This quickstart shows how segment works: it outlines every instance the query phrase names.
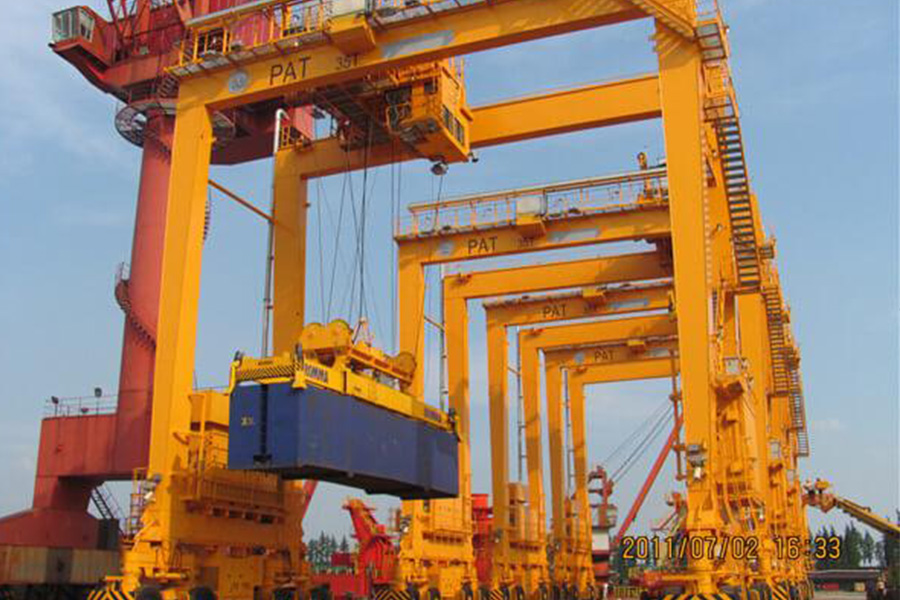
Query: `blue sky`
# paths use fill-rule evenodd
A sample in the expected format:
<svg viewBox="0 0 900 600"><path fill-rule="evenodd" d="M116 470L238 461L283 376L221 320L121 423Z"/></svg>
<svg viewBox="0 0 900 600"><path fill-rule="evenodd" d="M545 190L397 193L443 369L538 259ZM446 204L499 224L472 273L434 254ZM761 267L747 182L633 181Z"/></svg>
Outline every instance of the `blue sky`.
<svg viewBox="0 0 900 600"><path fill-rule="evenodd" d="M840 492L887 515L898 506L898 150L897 3L880 0L794 0L721 0L728 20L749 165L767 227L778 239L778 261L802 353L812 456L802 464L802 477L828 477ZM46 397L86 395L96 386L115 392L123 320L112 295L115 265L128 259L140 154L114 131L115 102L92 89L77 73L47 49L50 13L64 7L53 0L8 3L0 30L0 178L0 399L4 415L0 421L0 515L30 505L40 415ZM204 265L197 371L199 385L223 384L235 348L257 353L265 234L257 219L227 201L216 199ZM583 83L654 70L649 20L602 30L586 32L467 57L469 104L476 105L551 87ZM484 150L477 165L453 166L439 190L443 196L630 170L640 150L655 159L663 155L659 123L649 122ZM372 172L367 262L370 317L382 345L391 346L390 181L399 174L401 204L433 199L440 187L423 162ZM668 382L593 387L588 391L591 462L601 459L666 396ZM310 319L324 319L343 175L313 185L309 275ZM489 491L482 310L471 305L474 488ZM238 167L214 169L213 177L265 206L271 163L263 161ZM307 518L307 530L349 531L349 522L337 505L351 491L325 485ZM332 316L347 316L346 274L352 263L352 225L343 224ZM629 504L641 476L633 475L619 487L621 507ZM658 499L642 514L639 529L663 514ZM324 276L317 261L321 220ZM353 180L358 200L361 182L358 174Z"/></svg>

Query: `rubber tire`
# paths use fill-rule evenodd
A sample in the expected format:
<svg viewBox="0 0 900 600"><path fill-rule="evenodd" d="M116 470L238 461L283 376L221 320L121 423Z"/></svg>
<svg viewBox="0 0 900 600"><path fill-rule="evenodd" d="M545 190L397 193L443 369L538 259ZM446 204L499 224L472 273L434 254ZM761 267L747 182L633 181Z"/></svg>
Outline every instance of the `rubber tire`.
<svg viewBox="0 0 900 600"><path fill-rule="evenodd" d="M211 588L204 586L198 586L189 590L189 600L217 600L216 594ZM292 600L289 598L285 598L284 600Z"/></svg>
<svg viewBox="0 0 900 600"><path fill-rule="evenodd" d="M163 600L160 588L153 585L145 585L147 586L142 586L137 589L134 595L135 600Z"/></svg>

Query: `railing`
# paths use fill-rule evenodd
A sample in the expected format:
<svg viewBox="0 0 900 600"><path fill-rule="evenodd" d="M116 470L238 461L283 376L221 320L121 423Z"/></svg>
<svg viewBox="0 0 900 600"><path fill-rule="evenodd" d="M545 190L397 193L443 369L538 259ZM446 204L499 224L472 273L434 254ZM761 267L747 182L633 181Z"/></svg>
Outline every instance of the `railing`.
<svg viewBox="0 0 900 600"><path fill-rule="evenodd" d="M81 417L114 414L118 405L118 395L111 395L97 395L63 398L52 396L44 402L43 418L70 417Z"/></svg>
<svg viewBox="0 0 900 600"><path fill-rule="evenodd" d="M696 0L695 7L698 22L701 21L715 18L720 15L718 0Z"/></svg>
<svg viewBox="0 0 900 600"><path fill-rule="evenodd" d="M187 32L180 46L180 60L171 73L179 77L225 66L263 56L271 55L324 40L324 34L333 18L345 14L367 13L374 25L380 27L426 14L431 14L485 2L487 0L374 0L370 2L342 2L337 5L341 13L335 14L335 0L257 0L193 18L186 23Z"/></svg>
<svg viewBox="0 0 900 600"><path fill-rule="evenodd" d="M230 64L233 59L237 61L278 52L291 45L302 44L312 33L318 40L332 16L333 0L291 0L279 2L250 3L196 18L187 22L188 32L181 45L179 68L174 69L176 76L195 71L197 65L213 68Z"/></svg>
<svg viewBox="0 0 900 600"><path fill-rule="evenodd" d="M142 518L145 507L148 501L147 493L151 493L156 484L148 483L145 469L137 469L133 471L132 482L132 489L130 496L129 511L126 520L124 533L126 537L132 538L142 529Z"/></svg>
<svg viewBox="0 0 900 600"><path fill-rule="evenodd" d="M565 219L600 212L609 212L631 208L639 201L665 201L667 196L666 168L654 168L635 172L497 192L488 194L458 197L434 203L409 205L409 216L399 218L395 226L395 235L399 237L433 235L457 231L501 227L515 224L517 217L526 214L539 215L546 220Z"/></svg>

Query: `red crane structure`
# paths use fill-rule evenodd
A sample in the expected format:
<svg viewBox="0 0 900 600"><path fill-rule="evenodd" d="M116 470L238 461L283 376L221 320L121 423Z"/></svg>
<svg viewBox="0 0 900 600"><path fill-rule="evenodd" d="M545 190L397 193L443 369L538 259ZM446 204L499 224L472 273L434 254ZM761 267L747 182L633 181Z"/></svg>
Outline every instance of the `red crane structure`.
<svg viewBox="0 0 900 600"><path fill-rule="evenodd" d="M375 519L372 508L358 498L349 498L342 507L349 512L354 531L353 537L357 540L358 548L355 558L352 562L352 572L317 573L313 575L313 585L317 588L327 588L330 597L339 598L371 598L373 590L380 586L386 586L395 581L395 572L397 561L397 550L392 538L384 526ZM332 564L336 566L337 552L332 558Z"/></svg>
<svg viewBox="0 0 900 600"><path fill-rule="evenodd" d="M101 534L101 523L87 512L92 498L102 514L104 504L96 489L106 481L132 480L148 463L152 389L160 292L163 238L167 206L172 133L178 82L164 70L178 62L178 42L184 38L186 21L244 3L249 0L108 0L108 20L86 6L78 6L54 13L51 49L77 69L96 88L117 98L123 104L115 118L115 127L125 139L143 149L130 267L122 264L116 276L115 297L125 316L117 403L69 406L55 397L41 428L32 508L0 519L0 545L93 549L114 546L115 540ZM217 114L216 127L230 142L213 150L212 163L229 164L271 155L275 104ZM312 117L297 112L294 126L307 132Z"/></svg>

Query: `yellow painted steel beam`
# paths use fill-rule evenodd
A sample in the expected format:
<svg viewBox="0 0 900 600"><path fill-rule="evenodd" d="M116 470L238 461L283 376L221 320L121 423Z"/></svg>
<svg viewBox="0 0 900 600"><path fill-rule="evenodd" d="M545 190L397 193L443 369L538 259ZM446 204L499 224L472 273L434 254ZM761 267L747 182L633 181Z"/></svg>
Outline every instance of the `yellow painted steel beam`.
<svg viewBox="0 0 900 600"><path fill-rule="evenodd" d="M186 447L173 439L173 433L190 431L190 412L187 399L192 390L200 285L200 276L210 155L213 138L210 118L204 106L186 103L179 106L174 133L162 270L156 363L154 374L152 426L148 472L170 475L178 462L186 462ZM157 495L159 539L171 539L177 524L172 521L171 479L164 479Z"/></svg>
<svg viewBox="0 0 900 600"><path fill-rule="evenodd" d="M661 117L658 76L649 75L636 78L604 83L546 94L515 99L473 109L472 137L471 146L477 148L531 139L540 137Z"/></svg>
<svg viewBox="0 0 900 600"><path fill-rule="evenodd" d="M230 199L249 210L253 213L267 221L272 223L273 217L260 209L250 202L238 195L221 184L209 178L209 185Z"/></svg>
<svg viewBox="0 0 900 600"><path fill-rule="evenodd" d="M510 483L508 442L509 404L507 394L507 373L508 367L507 328L537 323L622 314L630 312L667 309L669 305L670 283L663 282L605 290L600 286L592 286L573 293L538 297L527 296L512 300L485 303L487 342L488 387L491 431L492 480L495 541L494 549L493 574L496 586L510 578L508 568L516 560L511 553L510 540L508 487ZM543 476L532 457L529 472L529 485L533 485ZM455 277L446 277L445 282L445 297L452 303L454 296L448 289ZM530 505L530 509L536 517L545 513L542 505ZM532 426L540 430L540 410L533 418ZM497 287L496 292L508 294L512 293L509 288ZM522 281L533 281L533 277L523 274ZM541 267L524 268L532 273ZM474 287L464 286L471 293ZM475 278L484 275L476 273Z"/></svg>
<svg viewBox="0 0 900 600"><path fill-rule="evenodd" d="M476 231L449 232L441 235L397 236L399 262L401 271L407 263L426 265L497 256L612 242L663 238L669 234L670 228L668 209L666 204L633 205L620 211L597 213L566 219L545 220L545 233L541 235L525 232L514 226L507 225Z"/></svg>
<svg viewBox="0 0 900 600"><path fill-rule="evenodd" d="M604 383L608 382L633 381L658 378L671 377L674 363L677 374L678 360L673 361L670 357L656 357L654 358L639 358L629 361L590 364L569 369L570 385L584 385Z"/></svg>
<svg viewBox="0 0 900 600"><path fill-rule="evenodd" d="M697 447L709 457L716 454L714 425L715 399L711 384L709 306L711 296L707 250L708 224L705 213L704 166L702 140L701 57L699 48L665 27L657 24L657 48L671 211L673 253L675 269L675 288L683 398L685 444ZM688 515L685 528L690 535L718 535L721 524L713 479L707 471L689 469L687 488ZM703 558L689 563L689 568L697 583L696 593L716 593L710 561Z"/></svg>
<svg viewBox="0 0 900 600"><path fill-rule="evenodd" d="M574 527L574 548L569 548L567 554L580 590L593 583L591 564L591 517L587 486L587 474L588 470L585 407L585 386L589 384L671 377L674 365L677 373L677 363L666 357L584 366L567 370L567 381L572 442L573 470L575 481L574 505L576 512ZM548 379L548 404L551 392ZM548 363L547 371L552 370Z"/></svg>
<svg viewBox="0 0 900 600"><path fill-rule="evenodd" d="M670 307L671 282L664 281L657 283L630 285L608 289L601 286L586 287L574 292L539 296L529 296L506 300L485 302L484 306L488 320L507 327L562 320L587 318L605 315L622 314L639 311L664 310Z"/></svg>
<svg viewBox="0 0 900 600"><path fill-rule="evenodd" d="M272 346L274 355L292 351L298 342L305 323L306 257L307 215L308 210L307 181L292 160L290 151L281 151L276 154L273 190L274 198L273 259L274 267L272 319Z"/></svg>
<svg viewBox="0 0 900 600"><path fill-rule="evenodd" d="M604 0L588 3L577 0L497 0L398 23L383 30L375 30L375 48L366 52L346 54L333 44L286 49L281 53L219 70L182 78L179 93L180 98L199 101L217 110L293 94L317 87L360 79L368 75L408 65L452 57L566 33L646 17L642 11L624 0ZM229 78L240 69L242 73L242 85L229 85Z"/></svg>
<svg viewBox="0 0 900 600"><path fill-rule="evenodd" d="M446 342L448 350L448 382L451 392L450 396L458 415L465 455L460 457L460 474L468 490L469 483L468 434L469 413L468 404L468 346L466 332L467 314L467 300L507 294L535 292L593 284L599 285L666 278L669 272L657 251L635 254L482 272L446 277L443 284ZM407 262L405 272L401 270L400 314L423 315L423 265ZM401 348L418 348L421 356L421 338L424 334L421 317L400 320ZM543 498L541 476L529 477L531 506L539 512L538 527L543 532ZM419 509L416 503L405 503L403 509L414 515ZM539 445L531 448L532 456L541 456L539 436L531 441ZM506 496L506 487L499 491L495 488L494 504L499 505L497 495ZM531 464L530 473L540 473L539 459L536 465ZM496 435L498 421L492 417L492 437ZM418 305L408 302L418 297Z"/></svg>
<svg viewBox="0 0 900 600"><path fill-rule="evenodd" d="M566 519L563 507L567 500L563 482L563 436L561 391L564 371L569 400L576 486L575 492L579 518L574 540L570 540L562 523L553 531L559 551L557 555L558 583L571 583L574 577L580 589L592 582L590 550L590 510L587 494L586 421L584 413L584 385L668 377L677 366L677 361L668 356L670 351L677 351L677 340L668 338L659 341L646 340L648 352L637 353L625 343L596 345L570 349L548 350L544 352L548 417L548 428L552 442L550 451L553 513ZM667 355L660 358L660 351Z"/></svg>
<svg viewBox="0 0 900 600"><path fill-rule="evenodd" d="M471 143L472 148L484 148L514 141L528 140L546 136L655 118L661 115L658 78L655 74L617 81L601 83L547 94L537 95L472 108ZM309 178L325 176L366 167L373 167L422 158L398 143L365 149L345 151L335 137L315 141L308 147L293 150L289 160L298 163L295 168Z"/></svg>
<svg viewBox="0 0 900 600"><path fill-rule="evenodd" d="M434 521L441 514L454 514L457 522L451 526L464 532L470 528L471 515L467 504L470 493L468 370L467 315L466 298L571 287L581 282L598 284L664 278L669 273L657 252L572 262L562 265L546 265L495 272L485 272L450 278L445 283L444 327L447 334L447 368L451 407L456 411L460 446L460 498L433 501L432 506L445 508L425 512L420 501L403 502L404 514L412 519L413 526L409 536L404 537L401 555L401 566L404 576L421 576L414 565L427 557L421 551L426 541L422 536L422 523ZM400 260L399 293L400 314L411 316L400 320L400 349L415 353L419 364L423 364L422 350L424 341L423 306L424 290L423 263ZM542 485L536 485L531 497L534 506L542 507ZM421 397L422 386L420 376L407 390ZM471 539L460 541L460 552L470 552ZM540 456L539 448L532 456Z"/></svg>
<svg viewBox="0 0 900 600"><path fill-rule="evenodd" d="M774 505L778 502L777 494L770 484L768 431L769 427L768 384L770 369L768 357L768 339L766 333L766 317L762 294L757 292L736 296L740 333L741 355L747 359L751 377L760 385L751 387L749 400L752 407L753 440L756 460L753 464L756 485L762 496L766 517L761 524L765 531L761 545L759 556L759 575L764 580L772 577L776 551L771 536L784 534L773 531L768 517L771 513Z"/></svg>
<svg viewBox="0 0 900 600"><path fill-rule="evenodd" d="M153 391L150 450L144 490L153 499L144 506L141 532L123 555L123 587L132 592L150 577L157 582L179 582L185 573L171 568L181 559L193 569L216 568L234 573L236 581L253 581L263 590L273 589L272 572L299 577L301 550L301 495L295 486L281 484L276 476L227 471L212 466L217 463L197 464L197 456L215 450L219 462L227 455L227 438L220 432L204 432L205 421L201 421L199 433L194 427L193 416L220 412L228 397L214 392L193 392L193 386L204 227L213 131L209 112L201 105L184 102L178 105L174 136L161 275L161 291ZM224 497L209 493L210 488L228 488L239 494L254 492L268 518L283 519L278 527L256 519L228 519L216 516L211 508L228 503ZM261 545L272 552L259 560L242 562L218 552L177 554L187 547L225 547L248 554ZM253 592L235 586L219 591L222 598L242 597ZM195 410L199 401L204 408Z"/></svg>
<svg viewBox="0 0 900 600"><path fill-rule="evenodd" d="M555 368L565 368L575 373L587 372L594 367L602 367L623 364L633 366L635 375L621 380L642 379L639 366L642 361L671 360L670 351L674 352L676 364L678 347L676 335L654 339L642 338L647 347L638 352L626 343L602 344L589 344L585 345L552 349L544 351L545 365L549 365Z"/></svg>
<svg viewBox="0 0 900 600"><path fill-rule="evenodd" d="M526 439L540 435L540 422L534 427L537 416L538 399L540 395L540 374L539 351L568 346L592 344L638 338L671 336L677 333L676 321L669 315L652 316L631 318L537 329L521 330L518 335L518 342L520 357L523 401L525 406ZM554 502L553 524L556 539L564 538L562 504ZM553 468L559 468L551 463L551 476L554 498L563 498L561 475L552 479ZM559 420L557 415L548 415L548 424ZM556 460L562 461L558 455Z"/></svg>
<svg viewBox="0 0 900 600"><path fill-rule="evenodd" d="M538 348L543 351L554 348L588 345L595 345L601 342L642 338L666 337L678 334L676 318L672 315L665 314L616 319L543 328L524 329L519 332L518 337L523 361L527 359L533 363L534 357L528 357L527 353ZM527 370L522 366L523 377Z"/></svg>
<svg viewBox="0 0 900 600"><path fill-rule="evenodd" d="M531 293L585 286L663 279L672 275L660 253L652 251L506 269L466 273L446 277L444 283L445 297L462 297L473 299L495 296Z"/></svg>

